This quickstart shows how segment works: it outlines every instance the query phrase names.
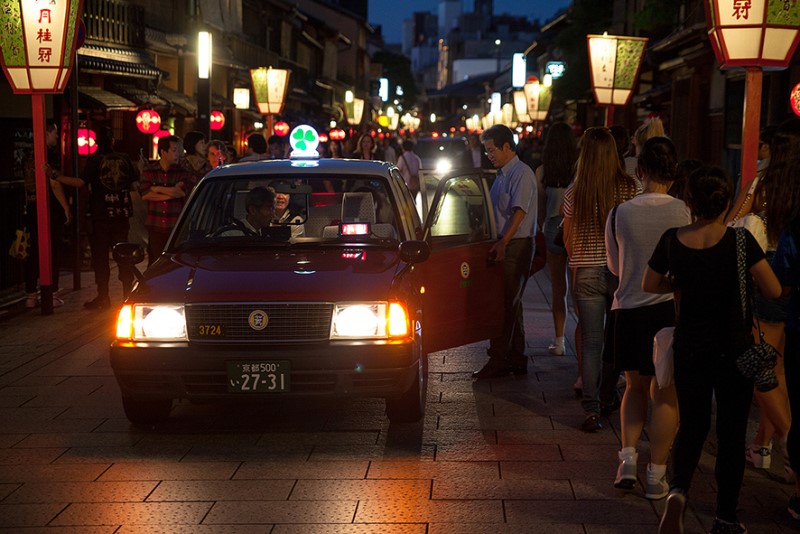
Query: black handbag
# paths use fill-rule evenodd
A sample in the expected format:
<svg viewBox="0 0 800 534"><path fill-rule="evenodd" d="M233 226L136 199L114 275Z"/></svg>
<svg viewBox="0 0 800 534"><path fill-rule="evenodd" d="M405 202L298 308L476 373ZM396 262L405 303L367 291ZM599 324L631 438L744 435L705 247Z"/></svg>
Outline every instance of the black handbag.
<svg viewBox="0 0 800 534"><path fill-rule="evenodd" d="M556 233L553 240L554 245L563 248L565 247L564 238L564 231L563 227L564 223L563 217L559 225L558 225Z"/></svg>
<svg viewBox="0 0 800 534"><path fill-rule="evenodd" d="M764 340L764 334L756 317L756 325L759 336L759 340L743 351L736 360L736 366L742 376L753 381L757 390L761 392L767 392L778 387L778 381L774 371L779 353L775 348ZM745 266L745 237L743 228L736 228L737 267L738 273L741 305L744 319L746 325L747 319L746 273Z"/></svg>

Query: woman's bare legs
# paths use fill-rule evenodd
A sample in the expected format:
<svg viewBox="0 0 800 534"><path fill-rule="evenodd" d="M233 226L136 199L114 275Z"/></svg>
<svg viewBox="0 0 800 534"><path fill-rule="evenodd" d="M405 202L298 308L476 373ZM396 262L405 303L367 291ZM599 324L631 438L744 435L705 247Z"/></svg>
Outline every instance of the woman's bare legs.
<svg viewBox="0 0 800 534"><path fill-rule="evenodd" d="M760 411L758 429L752 443L756 446L770 448L773 436L777 434L780 439L785 439L791 424L791 417L789 408L783 364L783 358L779 358L775 370L779 383L779 387L767 392L761 392L755 389L755 397L759 405ZM759 321L764 334L765 341L774 347L782 355L784 351L785 339L784 324ZM754 330L754 335L758 340L758 332Z"/></svg>
<svg viewBox="0 0 800 534"><path fill-rule="evenodd" d="M674 384L662 389L652 377L645 377L650 379L650 396L653 403L649 431L651 464L666 464L679 424L678 402Z"/></svg>

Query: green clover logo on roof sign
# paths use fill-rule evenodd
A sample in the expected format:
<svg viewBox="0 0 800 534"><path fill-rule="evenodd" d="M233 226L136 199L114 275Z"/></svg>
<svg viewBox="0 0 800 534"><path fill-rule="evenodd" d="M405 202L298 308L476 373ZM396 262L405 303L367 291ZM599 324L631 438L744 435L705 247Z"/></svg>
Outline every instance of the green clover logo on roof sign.
<svg viewBox="0 0 800 534"><path fill-rule="evenodd" d="M290 136L290 144L293 150L290 157L319 157L317 150L319 143L318 135L314 128L308 125L298 125L292 132Z"/></svg>

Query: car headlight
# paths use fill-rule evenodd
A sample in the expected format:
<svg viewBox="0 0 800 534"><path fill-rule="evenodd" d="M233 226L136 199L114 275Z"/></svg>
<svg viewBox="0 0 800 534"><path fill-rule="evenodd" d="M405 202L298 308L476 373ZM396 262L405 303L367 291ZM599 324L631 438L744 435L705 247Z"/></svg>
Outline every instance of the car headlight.
<svg viewBox="0 0 800 534"><path fill-rule="evenodd" d="M450 160L445 158L442 158L436 161L436 173L443 174L448 172L452 169L452 164Z"/></svg>
<svg viewBox="0 0 800 534"><path fill-rule="evenodd" d="M331 339L383 339L408 336L410 329L408 322L408 314L404 306L398 302L374 302L370 303L340 303L335 305L331 333Z"/></svg>
<svg viewBox="0 0 800 534"><path fill-rule="evenodd" d="M124 339L131 339L135 341L187 341L186 323L183 305L158 305L136 304L123 306L118 315L116 334L117 338Z"/></svg>

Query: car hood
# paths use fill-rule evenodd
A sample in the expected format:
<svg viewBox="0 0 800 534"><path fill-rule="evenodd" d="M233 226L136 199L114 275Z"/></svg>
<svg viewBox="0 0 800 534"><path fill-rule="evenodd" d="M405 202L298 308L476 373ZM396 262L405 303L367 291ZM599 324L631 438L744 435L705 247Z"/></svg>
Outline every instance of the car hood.
<svg viewBox="0 0 800 534"><path fill-rule="evenodd" d="M224 255L192 252L164 256L145 273L144 280L137 288L131 299L141 302L178 302L241 301L340 301L344 300L385 299L389 297L393 279L401 266L397 251L364 247L355 247L346 249L290 250L265 249L232 252Z"/></svg>

